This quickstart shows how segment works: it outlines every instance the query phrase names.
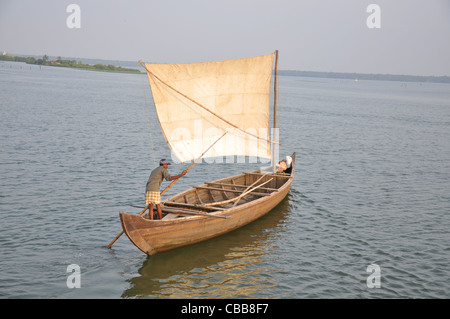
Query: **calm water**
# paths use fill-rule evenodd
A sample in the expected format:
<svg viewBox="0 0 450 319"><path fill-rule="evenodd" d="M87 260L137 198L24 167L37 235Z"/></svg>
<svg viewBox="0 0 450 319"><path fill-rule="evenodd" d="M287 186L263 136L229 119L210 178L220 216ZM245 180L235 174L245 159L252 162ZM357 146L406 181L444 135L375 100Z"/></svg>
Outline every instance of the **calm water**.
<svg viewBox="0 0 450 319"><path fill-rule="evenodd" d="M296 177L288 197L269 214L249 225L219 238L149 257L143 254L123 235L110 250L105 248L120 231L119 211L141 212L130 205L142 205L145 183L156 159L170 156L156 121L148 82L144 76L31 66L18 63L0 63L0 111L1 117L0 190L0 297L7 298L450 298L450 85L390 82L313 79L297 77L280 77L279 121L283 156L297 151ZM194 166L167 194L172 195L192 185L256 168L250 164L212 164L202 163ZM79 264L81 273L81 288L68 289L67 284L67 265ZM373 263L379 266L380 288L369 288L367 267ZM175 174L186 166L172 165L170 169Z"/></svg>

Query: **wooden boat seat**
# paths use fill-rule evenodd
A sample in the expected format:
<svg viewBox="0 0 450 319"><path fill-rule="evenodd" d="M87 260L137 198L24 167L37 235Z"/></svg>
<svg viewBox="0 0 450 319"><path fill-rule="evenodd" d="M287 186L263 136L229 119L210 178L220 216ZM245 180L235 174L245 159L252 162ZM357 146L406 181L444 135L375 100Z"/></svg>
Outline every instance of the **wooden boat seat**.
<svg viewBox="0 0 450 319"><path fill-rule="evenodd" d="M194 215L221 218L229 218L229 216L221 216L211 215L210 213L202 211L189 209L181 208L177 208L173 207L169 208L170 207L164 207L163 209L162 207L162 212L169 213L162 219L172 219L176 218L180 216L190 216Z"/></svg>
<svg viewBox="0 0 450 319"><path fill-rule="evenodd" d="M218 191L229 192L238 193L242 193L245 191L243 190L234 190L221 188L202 186L194 186L194 188L199 189L204 189ZM268 193L252 192L251 195L262 196L269 196L270 194Z"/></svg>
<svg viewBox="0 0 450 319"><path fill-rule="evenodd" d="M212 185L222 186L226 186L235 187L244 188L244 189L248 187L248 185L244 185L234 184L227 183L209 182L205 182L205 184ZM260 190L272 191L276 191L279 189L274 188L262 187L257 188Z"/></svg>
<svg viewBox="0 0 450 319"><path fill-rule="evenodd" d="M169 206L184 207L195 208L199 210L214 211L225 210L224 208L212 207L205 207L198 205L191 204L179 202L165 202L162 204Z"/></svg>
<svg viewBox="0 0 450 319"><path fill-rule="evenodd" d="M269 177L282 178L290 178L291 176L290 174L280 173L273 174L267 173L269 174L261 173L247 172L243 172L244 174L251 175L263 176L264 175Z"/></svg>
<svg viewBox="0 0 450 319"><path fill-rule="evenodd" d="M180 214L168 213L167 212L166 216L165 216L161 219L164 220L174 219L180 216Z"/></svg>

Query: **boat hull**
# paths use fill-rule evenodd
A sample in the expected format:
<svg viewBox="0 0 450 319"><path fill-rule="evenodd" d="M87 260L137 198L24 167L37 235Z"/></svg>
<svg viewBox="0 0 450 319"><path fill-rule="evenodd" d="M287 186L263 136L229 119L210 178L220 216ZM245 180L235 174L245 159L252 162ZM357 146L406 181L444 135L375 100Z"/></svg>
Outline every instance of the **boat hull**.
<svg viewBox="0 0 450 319"><path fill-rule="evenodd" d="M274 177L280 180L281 186L275 190L261 197L233 207L212 212L207 214L215 216L183 216L180 218L156 220L151 220L138 215L120 212L121 223L124 231L132 243L143 252L149 255L206 240L229 232L245 225L257 219L266 214L270 211L284 199L288 193L294 176L294 169L289 176ZM195 191L193 189L189 189L168 199L166 202L172 202L181 198L186 198ZM224 181L238 180L246 173L213 182L219 184ZM295 152L293 155L295 160Z"/></svg>

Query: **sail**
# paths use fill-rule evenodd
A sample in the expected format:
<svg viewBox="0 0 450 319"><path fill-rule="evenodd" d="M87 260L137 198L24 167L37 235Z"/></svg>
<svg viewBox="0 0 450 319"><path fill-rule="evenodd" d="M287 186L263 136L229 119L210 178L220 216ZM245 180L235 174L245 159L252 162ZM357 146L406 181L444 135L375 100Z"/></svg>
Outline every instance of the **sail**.
<svg viewBox="0 0 450 319"><path fill-rule="evenodd" d="M226 132L225 136L210 148L204 157L230 156L256 156L262 158L271 158L269 137L270 131L269 123L271 78L275 53L267 55L233 60L194 63L168 64L142 63L146 67L159 122L164 136L174 155L183 163L197 158Z"/></svg>

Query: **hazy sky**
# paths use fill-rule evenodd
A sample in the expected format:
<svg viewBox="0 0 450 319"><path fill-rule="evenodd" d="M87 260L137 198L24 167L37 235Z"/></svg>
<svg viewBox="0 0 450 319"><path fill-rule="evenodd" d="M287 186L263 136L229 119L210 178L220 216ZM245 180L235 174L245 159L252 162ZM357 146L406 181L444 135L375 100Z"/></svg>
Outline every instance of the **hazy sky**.
<svg viewBox="0 0 450 319"><path fill-rule="evenodd" d="M246 57L270 53L278 49L280 54L279 69L315 71L403 74L420 75L450 75L450 0L222 0L50 0L0 0L0 50L13 54L48 55L53 56L158 62L192 62ZM80 8L80 28L68 28L66 21L71 14L65 11L69 4L78 4ZM369 21L379 23L380 28L368 28L367 19L376 11L366 12L369 4L377 4L379 8L379 19Z"/></svg>

